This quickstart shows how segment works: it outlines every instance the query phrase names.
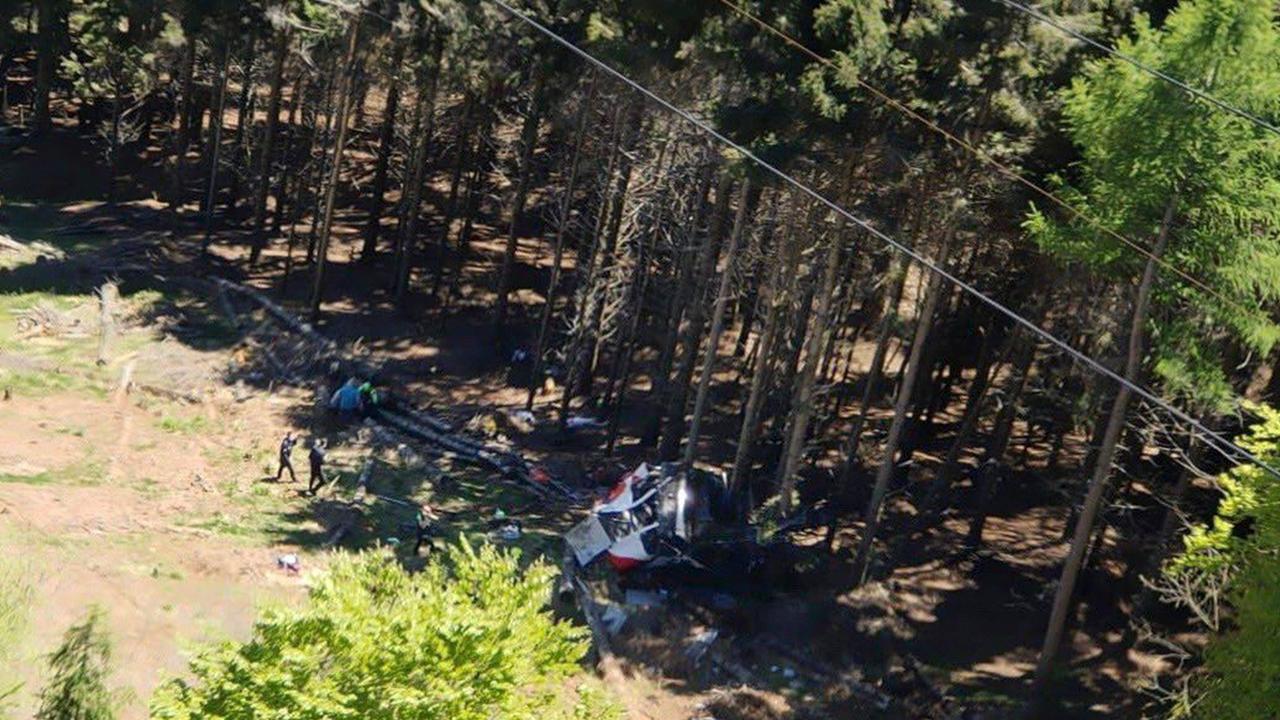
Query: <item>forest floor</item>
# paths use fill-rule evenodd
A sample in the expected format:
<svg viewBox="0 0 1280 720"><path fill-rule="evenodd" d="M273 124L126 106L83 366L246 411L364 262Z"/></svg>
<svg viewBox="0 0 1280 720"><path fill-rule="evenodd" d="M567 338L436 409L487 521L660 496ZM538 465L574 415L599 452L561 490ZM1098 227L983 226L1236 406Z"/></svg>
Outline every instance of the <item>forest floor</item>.
<svg viewBox="0 0 1280 720"><path fill-rule="evenodd" d="M276 242L254 274L243 272L244 230L216 227L211 259L192 259L203 234L193 221L174 240L163 237L169 218L158 201L142 198L112 206L85 199L95 165L85 147L67 141L38 151L51 172L0 187L0 232L34 248L29 256L0 255L0 382L14 390L0 411L0 555L27 566L40 600L19 655L27 709L40 679L37 659L92 602L107 608L119 651L117 682L135 695L126 717L142 717L146 697L165 673L181 671L185 643L220 636L245 637L258 604L299 600L306 580L276 569L276 556L296 551L307 570L322 567L335 517L333 498L351 490L361 462L372 451L361 433L330 427L316 417L312 395L285 387L262 388L235 371L242 347L211 299L177 282L181 277L217 274L258 288L297 309L307 290L309 274L299 270L283 288L284 248ZM798 718L832 701L821 717L840 717L835 689L795 678L794 669L750 648L752 637L776 637L831 665L885 685L910 655L931 687L944 688L960 707L1011 708L1030 676L1061 556L1065 512L1046 501L1043 506L1000 507L987 524L988 551L975 555L958 552L966 527L958 516L925 537L907 534L910 506L897 502L885 535L908 538L891 549L895 567L885 578L852 591L822 567L807 568L806 583L764 604L746 605L719 620L743 639L733 653L761 683L755 690L688 666L678 647L707 628L673 615L648 622L620 643L629 674L622 696L633 718ZM528 346L550 258L524 247L518 260L514 321L500 334L488 318L501 231L477 225L459 294L446 315L403 316L382 289L383 273L354 261L363 211L344 207L338 216L322 332L379 360L390 383L417 403L460 419L522 405L525 391L507 384L505 359L513 347ZM472 469L437 463L411 471L380 455L373 479L380 491L444 509L448 528L480 537L495 508L524 517L523 550L558 562L558 534L577 518ZM1085 587L1072 648L1056 689L1063 718L1136 716L1135 687L1156 659L1117 645L1124 627L1104 566ZM131 276L121 284L132 319L103 367L95 364L96 338L80 329L50 337L18 337L14 314L45 302L93 328L93 287L103 274L93 259L151 245L178 251L141 258L156 273L149 280ZM646 409L639 402L625 404L620 452L606 461L593 434L566 445L542 430L514 439L519 447L585 488L597 467L623 468L648 458L635 439ZM267 482L279 437L286 431L333 436L339 481L319 498L304 497L295 484ZM395 534L407 511L387 504L341 542L345 547L364 548ZM190 403L143 391L123 395L114 389L128 364L139 384L186 387L201 400ZM736 431L730 405L707 427L708 457L727 457ZM34 154L0 161L0 179L33 160ZM839 544L847 549L857 538L857 524L845 528ZM549 397L541 397L534 414L550 419ZM937 463L936 448L923 447L921 464ZM641 396L650 381L640 374L631 397ZM429 479L449 476L447 492ZM817 535L798 537L800 544L817 544Z"/></svg>

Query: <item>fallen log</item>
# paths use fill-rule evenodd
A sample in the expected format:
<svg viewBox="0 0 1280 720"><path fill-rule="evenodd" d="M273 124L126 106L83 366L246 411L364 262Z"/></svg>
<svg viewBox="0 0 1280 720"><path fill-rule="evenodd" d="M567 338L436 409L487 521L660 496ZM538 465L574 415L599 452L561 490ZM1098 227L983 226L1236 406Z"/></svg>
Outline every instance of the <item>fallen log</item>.
<svg viewBox="0 0 1280 720"><path fill-rule="evenodd" d="M530 479L528 465L521 455L492 449L480 442L455 434L451 425L429 414L403 404L394 409L380 408L374 418L393 428L446 450L463 460L488 467L504 476L513 476L541 495L548 493L548 488ZM220 278L212 278L216 285L226 291L238 293L256 303L284 327L305 338L324 352L337 358L367 377L377 373L369 365L341 350L336 342L326 337L257 290ZM549 486L570 498L574 497L572 490L553 480Z"/></svg>
<svg viewBox="0 0 1280 720"><path fill-rule="evenodd" d="M140 391L152 395L171 400L192 404L200 404L204 402L204 398L194 394L181 392L158 386L140 383L134 383L133 386Z"/></svg>
<svg viewBox="0 0 1280 720"><path fill-rule="evenodd" d="M248 298L257 304L288 329L304 337L317 346L326 354L336 357L349 366L358 374L368 377L377 374L377 369L348 353L342 351L338 344L318 331L309 323L303 321L278 304L255 289L216 277L212 280L220 287Z"/></svg>

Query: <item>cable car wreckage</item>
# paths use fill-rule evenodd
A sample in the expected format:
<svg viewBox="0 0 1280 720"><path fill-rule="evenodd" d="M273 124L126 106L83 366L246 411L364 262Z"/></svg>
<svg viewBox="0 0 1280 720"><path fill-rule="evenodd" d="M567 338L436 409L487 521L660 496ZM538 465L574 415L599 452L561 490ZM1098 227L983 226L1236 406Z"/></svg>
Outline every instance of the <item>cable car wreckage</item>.
<svg viewBox="0 0 1280 720"><path fill-rule="evenodd" d="M654 567L676 564L704 567L693 555L708 543L731 544L754 543L756 532L745 520L729 489L724 474L698 469L683 471L676 462L653 466L643 463L621 478L589 516L564 535L580 566L586 566L602 555L621 573L645 564Z"/></svg>

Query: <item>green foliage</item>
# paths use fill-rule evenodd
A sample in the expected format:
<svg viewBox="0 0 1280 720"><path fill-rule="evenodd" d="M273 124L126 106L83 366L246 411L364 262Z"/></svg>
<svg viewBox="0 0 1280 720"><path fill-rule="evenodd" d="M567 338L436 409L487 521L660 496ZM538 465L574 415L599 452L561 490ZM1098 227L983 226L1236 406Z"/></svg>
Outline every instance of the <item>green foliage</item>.
<svg viewBox="0 0 1280 720"><path fill-rule="evenodd" d="M34 590L29 581L27 568L15 561L0 558L0 669L4 668L5 664L14 660L14 652L26 626L34 594ZM0 718L6 717L5 713L8 701L21 688L21 684L10 685L8 681L0 676Z"/></svg>
<svg viewBox="0 0 1280 720"><path fill-rule="evenodd" d="M115 97L134 92L140 95L146 92L148 83L153 74L154 55L129 32L127 4L108 0L85 0L71 17L71 30L82 51L63 59L63 70L71 81L78 96L87 100L105 97Z"/></svg>
<svg viewBox="0 0 1280 720"><path fill-rule="evenodd" d="M1265 355L1280 337L1280 328L1258 308L1280 296L1280 139L1240 118L1220 110L1119 59L1105 58L1092 62L1063 95L1067 131L1083 155L1078 184L1060 189L1064 198L1118 234L1151 246L1167 210L1172 208L1172 229L1165 260L1215 289L1210 295L1172 277L1156 284L1152 316L1155 369L1168 388L1204 407L1221 407L1225 388L1220 348L1223 341L1234 341ZM1134 19L1134 38L1117 43L1122 52L1250 112L1274 118L1280 106L1280 32L1276 28L1273 5L1266 0L1196 0L1179 4L1159 30L1142 14ZM1026 226L1042 248L1067 261L1083 263L1099 272L1126 280L1140 275L1145 258L1084 220L1056 222L1034 209Z"/></svg>
<svg viewBox="0 0 1280 720"><path fill-rule="evenodd" d="M1230 596L1234 610L1234 629L1211 642L1205 653L1206 678L1199 689L1205 693L1193 716L1226 720L1246 720L1274 717L1280 712L1280 696L1275 689L1280 686L1280 482L1257 465L1239 466L1216 478L1223 496L1212 522L1194 526L1184 540L1183 550L1164 569L1171 577L1203 575L1221 571L1232 572ZM1280 461L1280 410L1254 404L1247 407L1257 420L1237 443L1273 466ZM1251 532L1242 538L1238 528L1250 521Z"/></svg>
<svg viewBox="0 0 1280 720"><path fill-rule="evenodd" d="M65 635L62 644L48 659L52 678L41 693L40 706L36 716L37 720L111 720L115 719L115 700L106 685L111 655L111 643L102 627L103 616L100 610L94 606L82 622L71 627Z"/></svg>
<svg viewBox="0 0 1280 720"><path fill-rule="evenodd" d="M176 434L192 434L201 433L207 430L210 424L208 419L201 415L196 415L184 417L166 415L158 422L158 427L165 432Z"/></svg>
<svg viewBox="0 0 1280 720"><path fill-rule="evenodd" d="M572 709L572 720L625 720L626 714L622 708L600 689L585 685L578 689L578 698Z"/></svg>
<svg viewBox="0 0 1280 720"><path fill-rule="evenodd" d="M556 621L543 609L554 570L539 562L521 571L517 554L485 546L475 549L464 541L421 572L410 576L383 551L336 558L328 572L312 588L308 604L300 608L275 607L264 612L247 643L224 643L202 649L191 662L192 681L173 679L159 690L152 701L152 716L160 720L213 719L412 719L471 720L556 717L544 708L554 705L554 684L571 673L586 649L581 629Z"/></svg>
<svg viewBox="0 0 1280 720"><path fill-rule="evenodd" d="M1187 572L1216 570L1236 564L1242 554L1255 543L1237 538L1234 531L1238 525L1248 519L1255 519L1266 506L1270 496L1280 499L1278 481L1258 465L1249 464L1237 466L1218 476L1214 481L1223 495L1215 515L1209 523L1195 523L1183 539L1183 550L1166 567L1165 572L1174 575ZM1280 462L1280 411L1267 406L1249 403L1245 408L1258 418L1246 434L1236 439L1236 443L1269 464Z"/></svg>

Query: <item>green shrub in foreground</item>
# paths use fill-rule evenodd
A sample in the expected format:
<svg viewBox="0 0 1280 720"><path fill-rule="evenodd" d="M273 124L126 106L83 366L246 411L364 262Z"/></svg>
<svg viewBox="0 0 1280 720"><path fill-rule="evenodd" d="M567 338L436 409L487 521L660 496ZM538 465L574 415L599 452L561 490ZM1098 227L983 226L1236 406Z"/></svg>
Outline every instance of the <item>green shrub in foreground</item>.
<svg viewBox="0 0 1280 720"><path fill-rule="evenodd" d="M82 622L72 626L65 634L62 643L49 657L51 679L42 691L36 720L114 720L120 697L107 688L106 679L110 671L111 643L104 628L105 621L101 610L93 606Z"/></svg>
<svg viewBox="0 0 1280 720"><path fill-rule="evenodd" d="M582 629L554 620L545 607L553 570L541 561L521 571L516 553L500 551L487 545L474 549L464 541L420 573L409 575L386 553L374 552L336 558L329 572L313 586L308 602L299 608L274 607L262 613L247 643L223 643L205 648L191 660L192 681L172 680L158 690L152 702L152 717L158 720L286 720L400 720L583 717L581 708L561 704L559 683L576 670L587 648Z"/></svg>

